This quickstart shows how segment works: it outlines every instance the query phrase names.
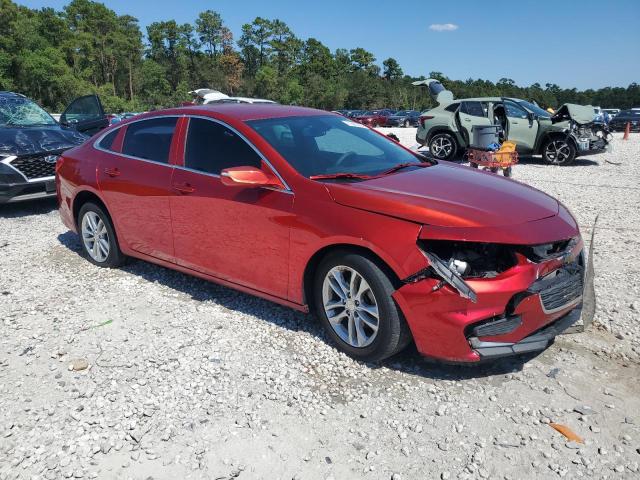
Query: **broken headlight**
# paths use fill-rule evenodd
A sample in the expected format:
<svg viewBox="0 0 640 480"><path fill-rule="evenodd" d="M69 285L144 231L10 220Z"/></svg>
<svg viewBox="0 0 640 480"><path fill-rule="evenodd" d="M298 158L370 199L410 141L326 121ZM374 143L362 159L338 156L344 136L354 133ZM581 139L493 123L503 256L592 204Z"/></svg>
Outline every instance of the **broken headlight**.
<svg viewBox="0 0 640 480"><path fill-rule="evenodd" d="M422 251L433 253L446 263L449 268L455 271L463 278L492 278L517 264L514 246L489 243L465 242L439 241L424 241L419 244Z"/></svg>

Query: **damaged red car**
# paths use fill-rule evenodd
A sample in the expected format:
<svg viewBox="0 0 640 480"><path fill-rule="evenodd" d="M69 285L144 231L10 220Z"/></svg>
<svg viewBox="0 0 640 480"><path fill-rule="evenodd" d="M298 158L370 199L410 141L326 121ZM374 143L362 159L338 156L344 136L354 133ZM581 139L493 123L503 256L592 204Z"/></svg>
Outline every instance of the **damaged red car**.
<svg viewBox="0 0 640 480"><path fill-rule="evenodd" d="M131 256L206 279L303 311L314 311L339 349L360 360L377 361L393 355L413 341L422 355L453 362L473 362L543 349L580 317L585 267L582 240L574 217L555 199L521 183L461 166L431 161L366 127L343 117L312 109L285 106L220 104L156 111L118 123L79 147L64 152L57 164L57 189L61 217L67 227L78 233L87 260L101 267L118 267Z"/></svg>

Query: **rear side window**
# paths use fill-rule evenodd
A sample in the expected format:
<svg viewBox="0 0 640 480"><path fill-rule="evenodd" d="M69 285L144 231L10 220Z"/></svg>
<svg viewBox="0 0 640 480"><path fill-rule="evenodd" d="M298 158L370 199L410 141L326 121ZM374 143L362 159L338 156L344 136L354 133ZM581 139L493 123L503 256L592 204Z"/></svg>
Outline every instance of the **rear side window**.
<svg viewBox="0 0 640 480"><path fill-rule="evenodd" d="M169 163L169 151L171 148L171 140L178 120L177 117L164 117L160 118L152 118L148 120L132 123L127 126L127 132L124 137L124 142L122 146L122 153L147 160L162 163Z"/></svg>
<svg viewBox="0 0 640 480"><path fill-rule="evenodd" d="M487 106L483 103L478 101L471 101L469 102L463 102L461 108L461 112L472 116L481 117L486 117L488 110Z"/></svg>
<svg viewBox="0 0 640 480"><path fill-rule="evenodd" d="M163 117L161 118L154 118L129 124L125 136L122 149L123 154L162 163L168 163L171 143L177 121L177 117Z"/></svg>
<svg viewBox="0 0 640 480"><path fill-rule="evenodd" d="M458 108L460 104L458 103L454 103L449 105L444 109L447 111L451 112L455 112Z"/></svg>
<svg viewBox="0 0 640 480"><path fill-rule="evenodd" d="M262 167L262 159L246 141L230 129L216 122L198 118L191 118L189 122L185 153L185 167L202 172L218 175L225 168L243 166Z"/></svg>
<svg viewBox="0 0 640 480"><path fill-rule="evenodd" d="M106 134L99 143L99 147L108 150L112 150L113 144L117 135L120 129L116 129Z"/></svg>

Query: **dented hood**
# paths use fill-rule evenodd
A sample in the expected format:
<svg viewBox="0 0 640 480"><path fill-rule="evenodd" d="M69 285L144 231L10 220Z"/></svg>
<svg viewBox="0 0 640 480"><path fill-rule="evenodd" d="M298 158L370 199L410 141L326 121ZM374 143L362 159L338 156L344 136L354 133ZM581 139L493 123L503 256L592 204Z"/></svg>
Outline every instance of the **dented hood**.
<svg viewBox="0 0 640 480"><path fill-rule="evenodd" d="M554 216L559 212L559 203L553 198L529 186L492 174L450 164L441 163L435 166L407 171L357 183L326 183L329 193L337 203L347 206L400 218L422 224L445 227L483 228L522 224Z"/></svg>
<svg viewBox="0 0 640 480"><path fill-rule="evenodd" d="M19 156L37 154L43 152L65 150L76 146L84 142L89 137L74 130L55 125L51 126L35 127L0 127L0 155L15 155Z"/></svg>
<svg viewBox="0 0 640 480"><path fill-rule="evenodd" d="M596 116L593 105L581 105L566 103L568 104L563 104L551 118L553 123L555 123L566 120L571 119L577 123L582 125L594 122Z"/></svg>

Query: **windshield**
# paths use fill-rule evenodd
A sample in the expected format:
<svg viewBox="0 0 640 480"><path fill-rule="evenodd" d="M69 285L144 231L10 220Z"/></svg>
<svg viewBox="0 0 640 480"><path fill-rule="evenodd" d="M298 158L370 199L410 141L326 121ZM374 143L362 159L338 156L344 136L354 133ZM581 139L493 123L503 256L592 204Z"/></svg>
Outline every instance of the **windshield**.
<svg viewBox="0 0 640 480"><path fill-rule="evenodd" d="M550 113L546 111L538 106L530 102L522 100L518 100L518 103L524 107L528 110L534 113L538 116L540 117L549 118L551 117Z"/></svg>
<svg viewBox="0 0 640 480"><path fill-rule="evenodd" d="M56 121L43 109L35 103L26 98L18 96L0 97L0 126L8 127L11 126L18 126L22 127L27 126L56 125Z"/></svg>
<svg viewBox="0 0 640 480"><path fill-rule="evenodd" d="M307 116L303 117L288 117L247 121L246 123L260 135L301 174L307 177L342 173L371 176L378 175L401 164L423 165L420 159L391 140L360 124L339 116Z"/></svg>

